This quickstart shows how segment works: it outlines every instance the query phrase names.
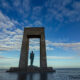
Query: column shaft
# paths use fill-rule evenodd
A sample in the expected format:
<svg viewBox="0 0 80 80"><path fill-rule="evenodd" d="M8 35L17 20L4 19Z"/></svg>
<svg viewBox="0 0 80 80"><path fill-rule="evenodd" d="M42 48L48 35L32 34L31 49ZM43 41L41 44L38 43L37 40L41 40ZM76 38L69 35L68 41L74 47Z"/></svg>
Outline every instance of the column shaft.
<svg viewBox="0 0 80 80"><path fill-rule="evenodd" d="M46 50L45 39L44 32L41 36L40 43L40 67L47 67L46 54Z"/></svg>
<svg viewBox="0 0 80 80"><path fill-rule="evenodd" d="M25 34L24 34L22 43L21 52L19 65L20 68L26 69L28 65L28 56L29 44L29 40Z"/></svg>

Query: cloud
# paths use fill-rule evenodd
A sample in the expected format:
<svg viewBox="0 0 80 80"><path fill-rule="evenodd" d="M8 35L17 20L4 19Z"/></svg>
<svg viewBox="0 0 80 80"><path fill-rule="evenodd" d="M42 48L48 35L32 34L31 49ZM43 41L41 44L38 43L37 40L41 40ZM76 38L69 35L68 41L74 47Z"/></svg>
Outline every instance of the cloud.
<svg viewBox="0 0 80 80"><path fill-rule="evenodd" d="M37 20L38 21L35 21L33 25L35 26L33 27L42 27L43 23L42 25L42 22Z"/></svg>
<svg viewBox="0 0 80 80"><path fill-rule="evenodd" d="M30 39L30 48L29 46L30 50L34 50L39 51L40 49L40 39ZM46 46L46 49L51 51L54 50L53 47Z"/></svg>
<svg viewBox="0 0 80 80"><path fill-rule="evenodd" d="M12 22L12 20L9 20L11 19L7 16L5 16L0 10L0 28L11 28L16 25Z"/></svg>
<svg viewBox="0 0 80 80"><path fill-rule="evenodd" d="M38 38L34 39L36 38L32 39L29 39L29 41L30 43L28 44L33 45L39 45L40 43L40 39L36 39Z"/></svg>
<svg viewBox="0 0 80 80"><path fill-rule="evenodd" d="M21 4L21 0L14 0L16 1L12 0L13 6L15 6L17 9Z"/></svg>
<svg viewBox="0 0 80 80"><path fill-rule="evenodd" d="M5 36L7 37L3 36L3 37L0 41L0 50L3 50L1 51L6 50L20 50L21 49L22 39L22 33L23 31L19 29L18 29L14 30L14 36L13 34L12 36L13 33L8 33L11 34L10 36ZM78 50L79 52L80 48L80 42L74 43L64 43L58 42L54 42L47 40L46 41L46 49L52 51L50 50L54 50L56 48L68 49L66 50L71 49L77 51ZM39 50L40 49L39 44L40 44L40 40L38 39L30 39L30 49L33 50Z"/></svg>
<svg viewBox="0 0 80 80"><path fill-rule="evenodd" d="M55 49L52 47L47 46L46 49L51 51Z"/></svg>
<svg viewBox="0 0 80 80"><path fill-rule="evenodd" d="M21 17L28 17L30 12L31 7L30 4L30 0L14 0L16 1L12 0L9 1L5 0L0 0L0 5L1 3L0 7L4 9L4 10L8 12L12 11L17 13L21 15L23 16ZM18 16L19 16L19 15L18 14Z"/></svg>
<svg viewBox="0 0 80 80"><path fill-rule="evenodd" d="M0 59L5 59L9 60L13 59L12 60L17 58L9 57L1 56L0 54Z"/></svg>
<svg viewBox="0 0 80 80"><path fill-rule="evenodd" d="M23 34L23 30L19 29L21 28L16 28L16 25L20 23L16 22L18 21L12 20L7 16L5 16L1 11L0 13L0 18L1 16L0 21L1 21L0 30L1 30L0 35L1 36L0 39L0 51L5 51L16 50L20 50L21 48ZM39 50L39 45L38 45L40 42L34 39L32 40L30 40L30 49L33 50L31 49L35 50ZM36 25L41 24L41 22L39 21L37 21L33 24ZM54 50L48 46L47 45L47 50Z"/></svg>
<svg viewBox="0 0 80 80"><path fill-rule="evenodd" d="M9 50L19 50L20 48L21 43L22 39L22 35L23 31L15 26L18 24L20 24L15 20L13 20L9 18L9 17L5 15L0 11L0 24L1 22L0 27L0 51Z"/></svg>
<svg viewBox="0 0 80 80"><path fill-rule="evenodd" d="M15 32L13 31L8 30L4 28L3 31L5 34L15 35Z"/></svg>
<svg viewBox="0 0 80 80"><path fill-rule="evenodd" d="M42 16L41 17L43 7L41 6L35 6L37 7L33 7L32 10L32 14L31 19L34 20L41 20Z"/></svg>
<svg viewBox="0 0 80 80"><path fill-rule="evenodd" d="M9 4L6 0L0 0L0 7L7 8L9 11L11 8Z"/></svg>
<svg viewBox="0 0 80 80"><path fill-rule="evenodd" d="M56 47L63 47L65 49L66 48L67 49L71 49L75 50L76 47L76 49L80 47L80 42L78 43L53 43L52 45Z"/></svg>
<svg viewBox="0 0 80 80"><path fill-rule="evenodd" d="M40 47L38 46L34 46L36 45L28 47L31 49L29 50L40 51ZM50 51L54 50L54 49L50 47L46 47L47 51L49 50Z"/></svg>
<svg viewBox="0 0 80 80"><path fill-rule="evenodd" d="M66 59L64 60L68 59L66 60L71 59L77 59L77 57L75 56L47 56L48 61L51 60L58 59L56 60L61 59L63 60ZM38 55L36 58L37 59L39 59Z"/></svg>
<svg viewBox="0 0 80 80"><path fill-rule="evenodd" d="M1 46L0 44L0 50L4 51L4 50L8 51L6 50L20 50L21 46L22 39L22 35L16 35L12 36L5 38L1 40L0 41Z"/></svg>
<svg viewBox="0 0 80 80"><path fill-rule="evenodd" d="M36 3L34 6L31 0L22 0L24 1L20 0L14 0L16 1L12 0L9 2L10 1L2 0L0 1L1 3L1 8L3 8L9 12L11 11L15 12L15 11L22 16L24 17L22 18L25 18L29 16L30 16L31 20L38 20L42 21L44 19L48 21L52 21L54 19L60 22L76 22L74 21L79 22L80 20L80 14L79 16L80 12L80 1L76 0L72 1L74 0L48 0L44 1L44 4L37 6L36 7ZM10 2L12 3L12 4L11 6Z"/></svg>
<svg viewBox="0 0 80 80"><path fill-rule="evenodd" d="M4 59L5 57L4 56L0 56L0 59Z"/></svg>
<svg viewBox="0 0 80 80"><path fill-rule="evenodd" d="M21 48L23 34L23 30L19 28L16 27L17 24L19 24L18 21L11 19L7 16L5 15L0 11L0 24L1 22L0 27L0 31L1 29L0 34L0 50L3 50L1 51L6 50L20 50ZM76 43L65 43L61 42L63 43L58 42L54 43L56 42L52 42L48 40L46 40L46 49L49 50L54 50L56 48L70 49L75 50L80 50L80 42ZM39 42L40 41L33 40L31 42L30 40L30 45L31 49L38 50L39 50L39 46L38 48L39 44L38 46ZM37 21L33 24L43 24L39 21ZM34 44L34 49L33 47Z"/></svg>
<svg viewBox="0 0 80 80"><path fill-rule="evenodd" d="M41 20L35 20L31 23L28 22L27 24L25 20L25 22L26 26L25 24L24 27L43 27L44 25Z"/></svg>
<svg viewBox="0 0 80 80"><path fill-rule="evenodd" d="M36 45L32 46L29 47L31 51L32 50L39 51L40 49L40 47L38 46L34 46Z"/></svg>
<svg viewBox="0 0 80 80"><path fill-rule="evenodd" d="M72 7L76 10L79 10L80 8L80 2L76 1L75 1L72 6L74 6Z"/></svg>
<svg viewBox="0 0 80 80"><path fill-rule="evenodd" d="M29 11L30 9L30 1L28 0L23 0L23 4L22 2L23 8L25 11ZM20 6L21 6L21 5L20 4Z"/></svg>
<svg viewBox="0 0 80 80"><path fill-rule="evenodd" d="M64 43L56 42L52 42L47 40L46 43L46 45L50 46L48 45L58 48L68 49L77 50L75 51L80 50L80 42L72 43Z"/></svg>
<svg viewBox="0 0 80 80"><path fill-rule="evenodd" d="M22 34L24 32L22 30L17 28L15 31L17 34Z"/></svg>
<svg viewBox="0 0 80 80"><path fill-rule="evenodd" d="M75 57L73 56L69 57L63 56L47 56L47 59L75 59Z"/></svg>
<svg viewBox="0 0 80 80"><path fill-rule="evenodd" d="M58 21L63 22L75 22L76 20L76 22L80 21L80 14L79 16L80 12L80 9L79 11L80 5L79 7L80 2L79 1L65 0L58 0L60 1L56 0L48 0L47 2L46 0L45 7L47 8L47 12L46 17L47 18L51 20L54 18Z"/></svg>
<svg viewBox="0 0 80 80"><path fill-rule="evenodd" d="M12 57L8 57L2 56L0 54L0 69L6 68L5 69L13 66L16 67L18 67L19 59L17 58Z"/></svg>

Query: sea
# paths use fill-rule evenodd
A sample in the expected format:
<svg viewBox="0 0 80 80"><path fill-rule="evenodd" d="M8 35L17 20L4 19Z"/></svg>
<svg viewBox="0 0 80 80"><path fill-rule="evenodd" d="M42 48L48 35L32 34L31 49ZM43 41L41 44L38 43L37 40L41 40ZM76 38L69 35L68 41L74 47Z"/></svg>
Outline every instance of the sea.
<svg viewBox="0 0 80 80"><path fill-rule="evenodd" d="M80 80L80 69L79 68L75 69L71 68L66 69L68 68L63 68L61 69L56 69L56 72L50 73L11 73L7 72L6 73L7 69L0 69L0 80Z"/></svg>

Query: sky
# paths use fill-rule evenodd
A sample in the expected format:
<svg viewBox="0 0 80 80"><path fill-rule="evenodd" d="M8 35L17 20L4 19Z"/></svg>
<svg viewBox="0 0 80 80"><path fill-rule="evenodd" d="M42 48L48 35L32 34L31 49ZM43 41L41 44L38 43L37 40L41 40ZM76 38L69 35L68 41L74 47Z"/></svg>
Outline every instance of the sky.
<svg viewBox="0 0 80 80"><path fill-rule="evenodd" d="M80 0L0 0L0 68L7 68L14 67L18 67L19 63L20 54L22 41L24 28L31 27L44 27L45 29L46 48L47 60L47 64L48 66L52 66L54 68L80 68L80 36L79 38L80 30ZM34 65L38 66L40 65L39 61L40 57L39 39L30 39L29 50L29 55L32 50L33 50L35 54L35 56ZM28 62L28 66L30 63L30 62ZM28 56L29 61L30 61L29 57Z"/></svg>

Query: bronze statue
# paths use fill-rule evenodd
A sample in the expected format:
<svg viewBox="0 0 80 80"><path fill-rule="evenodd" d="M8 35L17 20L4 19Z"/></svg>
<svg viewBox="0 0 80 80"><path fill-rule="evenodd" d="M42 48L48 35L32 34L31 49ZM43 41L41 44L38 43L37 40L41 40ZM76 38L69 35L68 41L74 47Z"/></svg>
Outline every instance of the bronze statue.
<svg viewBox="0 0 80 80"><path fill-rule="evenodd" d="M30 54L30 61L31 67L33 65L34 57L34 55L33 50Z"/></svg>

